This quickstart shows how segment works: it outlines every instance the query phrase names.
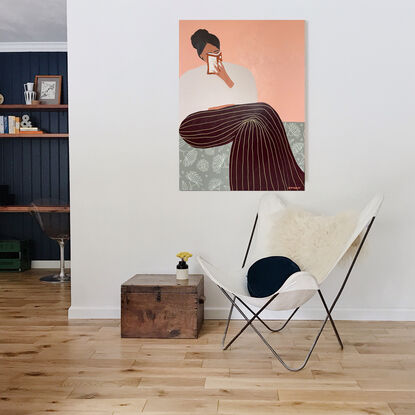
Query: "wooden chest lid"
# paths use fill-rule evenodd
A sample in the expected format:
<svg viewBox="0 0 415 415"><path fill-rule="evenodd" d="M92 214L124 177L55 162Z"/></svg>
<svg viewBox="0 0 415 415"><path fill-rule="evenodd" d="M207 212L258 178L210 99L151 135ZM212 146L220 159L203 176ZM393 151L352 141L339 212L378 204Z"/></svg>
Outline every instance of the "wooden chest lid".
<svg viewBox="0 0 415 415"><path fill-rule="evenodd" d="M193 274L189 275L189 279L186 281L176 281L176 274L137 274L122 284L121 289L121 293L141 293L164 292L175 292L179 294L187 293L189 294L193 293L196 294L201 291L199 290L203 283L203 275L199 274Z"/></svg>

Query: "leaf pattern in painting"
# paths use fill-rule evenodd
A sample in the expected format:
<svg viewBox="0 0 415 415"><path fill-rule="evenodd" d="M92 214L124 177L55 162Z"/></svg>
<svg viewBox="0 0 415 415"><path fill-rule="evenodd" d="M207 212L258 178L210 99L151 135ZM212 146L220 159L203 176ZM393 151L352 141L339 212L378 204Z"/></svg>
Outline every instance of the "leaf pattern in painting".
<svg viewBox="0 0 415 415"><path fill-rule="evenodd" d="M220 190L220 185L222 184L222 180L218 178L214 178L210 180L208 184L208 190L212 191L216 190Z"/></svg>
<svg viewBox="0 0 415 415"><path fill-rule="evenodd" d="M207 172L209 169L209 162L205 159L200 159L197 164L197 168L202 172Z"/></svg>
<svg viewBox="0 0 415 415"><path fill-rule="evenodd" d="M189 171L186 175L186 176L190 183L191 183L199 187L202 185L202 180L199 174L195 171Z"/></svg>
<svg viewBox="0 0 415 415"><path fill-rule="evenodd" d="M213 172L218 173L219 173L221 168L223 167L226 157L226 155L221 153L214 156L214 157L212 161L212 168Z"/></svg>
<svg viewBox="0 0 415 415"><path fill-rule="evenodd" d="M193 150L188 151L184 158L183 163L185 167L189 167L193 165L197 158L197 153L196 149L191 149Z"/></svg>
<svg viewBox="0 0 415 415"><path fill-rule="evenodd" d="M231 143L227 145L205 149L197 149L190 146L183 140L179 137L180 190L187 191L198 191L202 190L217 191L226 191L230 189L229 184L229 159L231 147ZM284 125L289 143L295 158L300 168L304 170L304 122L285 122Z"/></svg>

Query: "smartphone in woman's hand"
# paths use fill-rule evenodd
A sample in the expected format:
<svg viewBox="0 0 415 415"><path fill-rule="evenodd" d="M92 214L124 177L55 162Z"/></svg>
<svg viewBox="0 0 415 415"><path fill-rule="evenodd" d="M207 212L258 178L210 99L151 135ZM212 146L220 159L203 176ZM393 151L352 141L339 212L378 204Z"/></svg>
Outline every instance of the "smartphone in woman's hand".
<svg viewBox="0 0 415 415"><path fill-rule="evenodd" d="M219 62L223 61L222 60L222 53L220 52L218 53L208 53L206 54L207 64L207 74L217 74L218 72Z"/></svg>

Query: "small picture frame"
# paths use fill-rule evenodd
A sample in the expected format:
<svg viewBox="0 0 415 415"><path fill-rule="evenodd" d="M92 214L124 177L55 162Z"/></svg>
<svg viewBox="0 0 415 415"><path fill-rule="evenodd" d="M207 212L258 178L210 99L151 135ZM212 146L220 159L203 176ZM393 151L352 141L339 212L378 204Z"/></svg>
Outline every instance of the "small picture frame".
<svg viewBox="0 0 415 415"><path fill-rule="evenodd" d="M62 77L61 75L35 75L35 83L36 99L40 101L40 104L58 105L61 101Z"/></svg>

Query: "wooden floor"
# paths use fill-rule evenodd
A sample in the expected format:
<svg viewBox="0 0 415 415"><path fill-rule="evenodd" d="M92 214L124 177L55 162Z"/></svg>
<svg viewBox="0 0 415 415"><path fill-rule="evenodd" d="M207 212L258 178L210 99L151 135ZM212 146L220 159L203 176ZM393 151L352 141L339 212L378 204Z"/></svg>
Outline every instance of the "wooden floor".
<svg viewBox="0 0 415 415"><path fill-rule="evenodd" d="M221 351L220 342L224 326L224 321L205 321L200 338L196 340L161 340L121 339L119 321L68 321L66 316L70 300L70 286L40 283L37 278L44 273L38 270L19 274L0 274L0 415L39 414L135 414L141 412L153 414L302 414L309 415L332 414L415 415L415 323L339 322L338 327L345 343L345 350L341 351L331 330L326 329L307 367L299 373L288 372L276 361L252 331L248 330L234 345L230 351ZM266 335L285 357L297 363L303 358L320 322L294 321L280 334ZM230 329L235 333L241 326L242 322L233 322Z"/></svg>

